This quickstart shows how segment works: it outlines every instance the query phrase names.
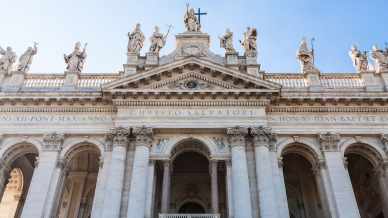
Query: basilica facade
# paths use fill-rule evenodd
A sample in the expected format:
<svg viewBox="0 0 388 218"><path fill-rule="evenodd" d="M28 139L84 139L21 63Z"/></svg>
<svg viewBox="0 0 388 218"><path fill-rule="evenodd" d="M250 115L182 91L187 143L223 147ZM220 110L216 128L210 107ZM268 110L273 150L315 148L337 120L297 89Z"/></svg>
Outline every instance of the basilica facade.
<svg viewBox="0 0 388 218"><path fill-rule="evenodd" d="M128 58L121 72L102 74L82 73L83 65L87 60L86 47L77 42L73 52L64 57L67 67L64 74L43 74L27 73L34 55L38 54L36 45L21 55L15 68L16 56L10 47L5 50L1 49L0 72L0 217L51 218L294 218L388 218L388 51L373 47L370 55L353 47L349 53L355 67L355 73L322 73L314 64L314 54L304 39L296 55L300 65L300 73L270 73L261 69L258 60L256 28L248 28L241 43L245 53L239 54L234 47L233 32L229 29L220 39L221 47L225 49L225 54L215 54L210 49L210 36L203 31L194 10L188 9L184 18L186 31L176 35L176 48L172 53L162 56L158 54L165 44L167 34L160 33L157 27L151 38L151 46L144 56L140 55L145 38L140 25L128 34Z"/></svg>

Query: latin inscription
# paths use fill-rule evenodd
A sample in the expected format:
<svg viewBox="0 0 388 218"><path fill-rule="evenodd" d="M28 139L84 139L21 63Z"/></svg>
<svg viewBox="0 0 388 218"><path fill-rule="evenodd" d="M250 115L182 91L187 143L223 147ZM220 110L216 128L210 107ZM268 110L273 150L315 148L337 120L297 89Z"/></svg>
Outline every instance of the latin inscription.
<svg viewBox="0 0 388 218"><path fill-rule="evenodd" d="M307 124L388 124L388 115L269 115L267 120L271 123L286 123Z"/></svg>
<svg viewBox="0 0 388 218"><path fill-rule="evenodd" d="M56 123L60 124L73 123L101 123L112 122L112 118L109 116L97 116L89 115L85 116L67 115L56 115L42 114L24 115L2 114L0 116L0 124L10 124L14 123L21 124L26 123L24 124L37 123Z"/></svg>

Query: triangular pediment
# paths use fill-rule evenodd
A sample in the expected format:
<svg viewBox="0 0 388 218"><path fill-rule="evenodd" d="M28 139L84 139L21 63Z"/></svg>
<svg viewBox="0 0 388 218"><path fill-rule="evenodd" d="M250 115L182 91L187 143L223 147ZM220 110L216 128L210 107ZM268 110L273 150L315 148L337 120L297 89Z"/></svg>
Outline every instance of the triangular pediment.
<svg viewBox="0 0 388 218"><path fill-rule="evenodd" d="M247 90L266 92L278 92L280 88L278 84L260 79L256 76L251 75L205 60L195 57L191 57L186 59L181 60L146 71L132 75L127 76L115 81L106 84L102 87L104 92L113 92L115 91L126 92L136 91L134 92L148 91L176 91L183 92L187 91L191 92L196 91L216 91Z"/></svg>

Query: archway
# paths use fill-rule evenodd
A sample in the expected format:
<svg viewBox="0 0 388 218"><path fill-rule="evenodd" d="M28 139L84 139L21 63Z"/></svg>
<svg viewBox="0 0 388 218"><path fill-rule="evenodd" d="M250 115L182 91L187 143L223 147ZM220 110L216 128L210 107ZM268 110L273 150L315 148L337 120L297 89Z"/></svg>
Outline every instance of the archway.
<svg viewBox="0 0 388 218"><path fill-rule="evenodd" d="M377 152L372 149L369 145L360 144L350 146L345 152L345 156L347 161L348 170L351 180L354 192L360 213L362 218L381 218L388 217L388 214L384 214L384 203L387 204L388 202L384 202L383 195L385 191L381 186L387 185L385 180L381 178L383 175L379 173L378 162L382 160Z"/></svg>
<svg viewBox="0 0 388 218"><path fill-rule="evenodd" d="M58 204L56 213L58 218L87 218L91 217L92 206L99 168L100 151L93 145L85 144L74 149L66 156L65 165L62 175L59 199L57 200Z"/></svg>
<svg viewBox="0 0 388 218"><path fill-rule="evenodd" d="M201 214L205 213L205 209L201 204L194 202L188 202L184 204L179 208L178 213L183 214Z"/></svg>
<svg viewBox="0 0 388 218"><path fill-rule="evenodd" d="M327 216L328 208L324 208L324 200L323 192L318 190L321 188L319 186L321 178L319 173L319 169L312 170L318 164L316 163L317 157L310 150L303 145L292 145L284 150L283 155L283 171L286 189L286 192L290 217L299 218L323 218Z"/></svg>
<svg viewBox="0 0 388 218"><path fill-rule="evenodd" d="M0 173L6 183L0 185L2 186L0 190L0 199L1 197L0 206L0 218L5 217L13 217L17 218L21 215L32 177L35 167L35 163L37 159L38 155L38 151L35 146L27 143L24 143L13 146L6 151L3 157L5 165L0 169Z"/></svg>

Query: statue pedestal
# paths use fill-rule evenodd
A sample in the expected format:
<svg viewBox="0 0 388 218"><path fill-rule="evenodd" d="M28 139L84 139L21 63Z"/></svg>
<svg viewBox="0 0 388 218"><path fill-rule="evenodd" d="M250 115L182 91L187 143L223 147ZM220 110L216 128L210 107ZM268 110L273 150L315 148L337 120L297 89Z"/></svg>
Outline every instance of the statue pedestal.
<svg viewBox="0 0 388 218"><path fill-rule="evenodd" d="M311 70L303 72L304 76L306 80L310 91L314 92L318 92L321 91L322 87L320 81L320 71L316 69L312 70Z"/></svg>
<svg viewBox="0 0 388 218"><path fill-rule="evenodd" d="M377 74L373 71L363 71L359 72L362 79L363 80L365 85L366 91L376 92L383 91L385 87L386 90L387 89L388 79L388 75L385 75L383 73L379 73ZM383 84L380 82L382 78L383 82ZM381 79L378 77L381 76ZM387 74L388 74L388 72L386 73Z"/></svg>
<svg viewBox="0 0 388 218"><path fill-rule="evenodd" d="M192 56L207 56L208 52L209 52L210 42L210 37L208 34L200 32L187 32L176 35L176 53L177 51L176 58L178 59L183 57Z"/></svg>
<svg viewBox="0 0 388 218"><path fill-rule="evenodd" d="M260 66L257 62L257 59L256 52L249 52L249 55L246 51L245 56L247 69L247 73L251 75L253 75L259 77L259 74Z"/></svg>
<svg viewBox="0 0 388 218"><path fill-rule="evenodd" d="M226 61L226 65L231 66L240 64L238 62L238 53L236 52L234 53L226 53L225 55Z"/></svg>
<svg viewBox="0 0 388 218"><path fill-rule="evenodd" d="M159 63L159 54L154 52L150 52L146 53L146 62L145 60L146 67L150 67L157 66Z"/></svg>
<svg viewBox="0 0 388 218"><path fill-rule="evenodd" d="M137 71L137 67L139 63L139 54L134 52L128 52L127 55L127 64L124 65L124 75L131 75L136 73Z"/></svg>
<svg viewBox="0 0 388 218"><path fill-rule="evenodd" d="M383 71L379 73L383 81L384 86L384 90L387 91L388 91L388 69L387 71Z"/></svg>
<svg viewBox="0 0 388 218"><path fill-rule="evenodd" d="M19 91L22 87L24 82L25 76L25 72L21 71L12 71L8 77L5 73L5 75L3 79L2 86L2 90L5 91L11 92L15 92Z"/></svg>
<svg viewBox="0 0 388 218"><path fill-rule="evenodd" d="M78 82L80 77L80 73L79 72L65 71L64 85L63 85L62 89L66 91L70 91L74 90L78 88Z"/></svg>

